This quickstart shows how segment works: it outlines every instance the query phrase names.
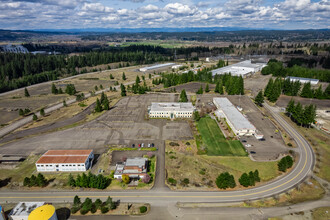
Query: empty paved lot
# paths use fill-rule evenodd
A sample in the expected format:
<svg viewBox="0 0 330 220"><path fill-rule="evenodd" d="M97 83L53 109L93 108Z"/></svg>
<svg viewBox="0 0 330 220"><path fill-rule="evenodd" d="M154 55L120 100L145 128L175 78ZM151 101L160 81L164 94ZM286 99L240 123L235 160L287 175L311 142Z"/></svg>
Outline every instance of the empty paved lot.
<svg viewBox="0 0 330 220"><path fill-rule="evenodd" d="M103 153L107 148L107 146L115 144L128 145L134 142L147 141L168 140L166 139L174 140L192 138L192 134L189 126L186 121L175 121L154 119L146 120L147 111L147 107L152 102L164 102L177 101L177 95L173 94L149 94L139 96L125 97L118 102L113 109L107 112L97 119L93 121L80 126L69 129L20 140L4 145L0 147L0 154L20 154L29 155L30 153L39 154L43 153L49 149L93 149L98 153Z"/></svg>

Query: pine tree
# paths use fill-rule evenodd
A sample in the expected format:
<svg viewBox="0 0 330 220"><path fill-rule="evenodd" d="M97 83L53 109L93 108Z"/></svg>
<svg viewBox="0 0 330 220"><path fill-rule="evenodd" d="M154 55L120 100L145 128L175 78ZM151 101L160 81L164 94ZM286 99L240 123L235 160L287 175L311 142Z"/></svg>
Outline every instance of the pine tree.
<svg viewBox="0 0 330 220"><path fill-rule="evenodd" d="M208 93L210 91L209 86L209 84L207 83L205 88L205 92Z"/></svg>
<svg viewBox="0 0 330 220"><path fill-rule="evenodd" d="M99 99L97 98L96 102L95 111L96 112L101 112L102 111L102 107Z"/></svg>
<svg viewBox="0 0 330 220"><path fill-rule="evenodd" d="M295 103L293 99L291 99L288 104L286 108L286 111L289 115L291 117L295 109Z"/></svg>
<svg viewBox="0 0 330 220"><path fill-rule="evenodd" d="M108 110L110 109L109 105L109 101L106 95L102 103L103 107L103 109L107 111Z"/></svg>
<svg viewBox="0 0 330 220"><path fill-rule="evenodd" d="M250 186L250 181L249 177L247 173L243 173L239 179L239 183L243 186L246 187Z"/></svg>
<svg viewBox="0 0 330 220"><path fill-rule="evenodd" d="M74 198L73 204L75 205L73 206L80 206L81 205L81 201L79 197L76 195Z"/></svg>
<svg viewBox="0 0 330 220"><path fill-rule="evenodd" d="M126 96L126 89L124 85L122 83L121 86L121 95L122 97Z"/></svg>
<svg viewBox="0 0 330 220"><path fill-rule="evenodd" d="M274 83L272 78L271 77L265 89L264 94L267 98L269 98L271 93L273 92L273 85Z"/></svg>
<svg viewBox="0 0 330 220"><path fill-rule="evenodd" d="M141 81L139 76L136 76L136 84L139 84Z"/></svg>
<svg viewBox="0 0 330 220"><path fill-rule="evenodd" d="M22 116L24 115L24 111L21 109L19 109L19 115Z"/></svg>
<svg viewBox="0 0 330 220"><path fill-rule="evenodd" d="M306 83L303 88L300 95L302 97L309 98L313 98L313 92L311 88L311 84L310 83Z"/></svg>
<svg viewBox="0 0 330 220"><path fill-rule="evenodd" d="M215 91L214 89L215 93L219 93L220 89L220 83L219 80L216 84Z"/></svg>
<svg viewBox="0 0 330 220"><path fill-rule="evenodd" d="M40 115L43 116L45 116L45 112L43 108L40 110Z"/></svg>
<svg viewBox="0 0 330 220"><path fill-rule="evenodd" d="M187 95L185 90L184 88L181 92L180 97L180 102L188 102L188 100Z"/></svg>
<svg viewBox="0 0 330 220"><path fill-rule="evenodd" d="M322 86L321 84L315 92L314 97L314 98L321 99L323 99L323 93Z"/></svg>
<svg viewBox="0 0 330 220"><path fill-rule="evenodd" d="M75 187L76 185L76 183L72 175L71 174L70 172L68 179L68 182L69 186Z"/></svg>
<svg viewBox="0 0 330 220"><path fill-rule="evenodd" d="M114 77L111 73L109 77L111 78L109 79L114 79Z"/></svg>
<svg viewBox="0 0 330 220"><path fill-rule="evenodd" d="M198 94L203 94L203 88L201 84L200 89L195 93Z"/></svg>
<svg viewBox="0 0 330 220"><path fill-rule="evenodd" d="M51 93L54 94L58 94L58 91L54 83L52 83L51 89Z"/></svg>
<svg viewBox="0 0 330 220"><path fill-rule="evenodd" d="M264 101L264 97L262 91L259 91L259 92L255 98L255 103L260 106L262 106L262 105Z"/></svg>
<svg viewBox="0 0 330 220"><path fill-rule="evenodd" d="M256 169L254 172L254 178L255 182L260 182L259 171Z"/></svg>
<svg viewBox="0 0 330 220"><path fill-rule="evenodd" d="M33 119L34 121L38 120L38 118L36 114L33 114Z"/></svg>
<svg viewBox="0 0 330 220"><path fill-rule="evenodd" d="M59 88L58 90L58 94L63 94L63 92L62 88Z"/></svg>
<svg viewBox="0 0 330 220"><path fill-rule="evenodd" d="M67 107L67 105L65 100L63 100L63 106L66 107Z"/></svg>
<svg viewBox="0 0 330 220"><path fill-rule="evenodd" d="M122 76L122 80L126 81L125 80L127 79L125 73L123 71Z"/></svg>
<svg viewBox="0 0 330 220"><path fill-rule="evenodd" d="M25 97L30 97L30 95L27 89L28 88L25 88L24 93Z"/></svg>

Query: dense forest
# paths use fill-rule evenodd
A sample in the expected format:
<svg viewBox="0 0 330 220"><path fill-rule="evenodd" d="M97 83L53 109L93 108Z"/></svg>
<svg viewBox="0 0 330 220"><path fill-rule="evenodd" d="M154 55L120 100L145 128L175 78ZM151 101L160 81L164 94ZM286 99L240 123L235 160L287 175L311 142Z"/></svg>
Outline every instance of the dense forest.
<svg viewBox="0 0 330 220"><path fill-rule="evenodd" d="M295 122L299 125L304 126L308 126L308 127L313 123L314 123L316 115L316 106L314 105L307 105L303 107L299 101L296 105L293 99L288 104L286 110L287 115Z"/></svg>
<svg viewBox="0 0 330 220"><path fill-rule="evenodd" d="M292 61L288 63L288 67L284 67L283 63L273 59L271 60L270 60L267 66L262 69L262 73L263 75L267 75L271 74L274 76L281 77L292 76L318 79L324 82L330 82L330 70L312 69L296 65L299 64L299 60Z"/></svg>
<svg viewBox="0 0 330 220"><path fill-rule="evenodd" d="M90 67L102 64L107 64L117 62L127 62L135 64L146 64L171 60L173 59L167 51L162 51L162 47L145 46L133 46L107 51L96 51L73 56L61 55L40 55L5 53L0 53L0 92L3 92L34 84L57 79L60 77L74 75L78 74L77 68Z"/></svg>

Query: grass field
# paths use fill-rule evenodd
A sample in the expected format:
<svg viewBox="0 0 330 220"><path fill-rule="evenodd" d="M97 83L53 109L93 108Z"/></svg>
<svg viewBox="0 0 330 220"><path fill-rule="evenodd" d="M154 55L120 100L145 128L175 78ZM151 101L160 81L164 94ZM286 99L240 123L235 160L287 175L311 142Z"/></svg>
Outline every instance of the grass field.
<svg viewBox="0 0 330 220"><path fill-rule="evenodd" d="M155 41L151 41L135 42L127 42L121 45L121 46L126 47L124 46L137 45L143 45L156 46L160 46L166 48L176 48L181 47L185 45L186 44L175 41L169 41L153 40Z"/></svg>
<svg viewBox="0 0 330 220"><path fill-rule="evenodd" d="M209 117L204 117L199 120L197 124L198 129L202 137L202 141L205 146L206 146L207 150L207 155L212 156L247 156L247 154L244 148L240 142L241 141L235 140L226 140L215 120L214 120Z"/></svg>

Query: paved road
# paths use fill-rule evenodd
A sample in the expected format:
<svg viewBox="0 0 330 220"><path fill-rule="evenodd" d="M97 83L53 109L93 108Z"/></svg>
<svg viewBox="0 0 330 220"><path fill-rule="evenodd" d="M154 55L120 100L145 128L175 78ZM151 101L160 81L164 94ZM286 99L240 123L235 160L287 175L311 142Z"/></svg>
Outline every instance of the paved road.
<svg viewBox="0 0 330 220"><path fill-rule="evenodd" d="M79 195L81 197L89 197L94 199L99 198L104 199L109 195L124 202L147 202L153 205L162 205L167 206L169 202L235 202L263 198L276 195L296 186L300 182L302 181L310 174L314 164L314 154L308 142L271 107L267 104L264 105L270 111L273 116L294 139L297 143L298 149L300 156L295 166L290 173L265 185L250 189L238 191L208 192L195 192L173 191L169 191L163 188L159 189L155 188L149 191L128 191L95 191L91 192L87 191L70 191L66 192L62 191L26 192L0 192L0 202L34 201L61 202L66 201L71 201L75 195Z"/></svg>

